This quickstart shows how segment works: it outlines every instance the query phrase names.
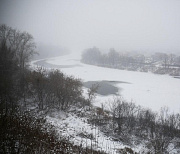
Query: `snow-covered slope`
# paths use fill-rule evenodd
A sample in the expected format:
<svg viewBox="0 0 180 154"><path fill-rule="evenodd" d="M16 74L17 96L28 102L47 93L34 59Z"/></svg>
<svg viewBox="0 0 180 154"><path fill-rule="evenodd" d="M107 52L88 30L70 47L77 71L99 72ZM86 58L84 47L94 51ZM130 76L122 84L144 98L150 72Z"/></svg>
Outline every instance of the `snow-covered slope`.
<svg viewBox="0 0 180 154"><path fill-rule="evenodd" d="M79 145L83 147L83 148L87 148L92 149L90 148L97 150L104 151L109 154L116 154L118 149L121 149L125 147L121 142L115 141L103 134L98 128L98 127L92 125L88 123L86 118L80 118L73 114L69 114L61 112L62 113L57 113L52 116L48 116L47 118L47 122L51 123L54 127L55 126L57 132L62 138L62 136L67 139L72 143L75 145ZM137 147L136 149L133 148L134 151L138 151Z"/></svg>

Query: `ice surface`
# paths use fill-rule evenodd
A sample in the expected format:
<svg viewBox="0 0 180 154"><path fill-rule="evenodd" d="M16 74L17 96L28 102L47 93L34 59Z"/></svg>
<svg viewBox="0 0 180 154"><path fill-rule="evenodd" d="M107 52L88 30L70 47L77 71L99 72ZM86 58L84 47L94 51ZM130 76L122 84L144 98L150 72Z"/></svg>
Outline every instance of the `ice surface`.
<svg viewBox="0 0 180 154"><path fill-rule="evenodd" d="M50 64L49 67L53 64L53 65L70 66L74 65L75 67L60 68L60 70L68 75L73 75L77 78L81 78L84 82L91 81L102 81L100 80L114 81L127 82L131 84L123 83L116 84L117 88L121 88L120 94L124 99L128 101L132 101L138 105L150 108L156 111L159 111L161 107L165 106L169 107L171 112L180 112L180 79L174 78L168 75L159 75L150 73L138 72L106 68L95 66L84 64L80 62L81 57L79 53L75 53L67 55L48 59L45 61ZM95 100L97 106L101 106L101 103L107 102L108 100L113 98L115 96L111 95L105 96L97 95L96 102ZM32 64L33 66L33 61Z"/></svg>

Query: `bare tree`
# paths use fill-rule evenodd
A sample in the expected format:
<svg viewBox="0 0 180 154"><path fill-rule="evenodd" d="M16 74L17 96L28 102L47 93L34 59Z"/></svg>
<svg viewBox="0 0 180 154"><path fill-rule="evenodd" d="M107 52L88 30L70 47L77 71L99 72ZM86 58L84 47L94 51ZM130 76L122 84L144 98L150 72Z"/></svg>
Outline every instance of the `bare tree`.
<svg viewBox="0 0 180 154"><path fill-rule="evenodd" d="M111 48L108 54L109 64L113 66L114 67L116 67L118 63L119 59L119 53L117 52L116 51L114 48Z"/></svg>
<svg viewBox="0 0 180 154"><path fill-rule="evenodd" d="M8 26L4 25L0 25L0 39L1 41L4 40L6 45L14 52L19 64L19 67L23 70L30 58L36 53L35 50L36 46L33 39L33 36L26 32L21 32Z"/></svg>
<svg viewBox="0 0 180 154"><path fill-rule="evenodd" d="M17 80L17 73L18 71L17 62L14 58L14 54L11 49L10 49L6 46L5 41L1 41L3 42L0 42L0 79L0 107L5 108L6 108L6 113L8 108L14 108L15 104L13 103L16 103L18 99L18 95Z"/></svg>
<svg viewBox="0 0 180 154"><path fill-rule="evenodd" d="M91 104L96 95L97 91L99 87L99 85L97 84L93 84L88 90L88 100L90 104Z"/></svg>
<svg viewBox="0 0 180 154"><path fill-rule="evenodd" d="M19 68L20 73L18 74L19 76L18 78L20 87L21 89L21 94L23 95L24 101L25 103L26 97L26 93L27 93L25 77L26 75L26 69L25 69L31 57L36 53L35 50L36 46L33 39L32 35L26 32L21 32L8 26L4 25L0 25L0 39L1 43L3 41L8 48L14 53L14 57L13 58L17 61L17 65Z"/></svg>

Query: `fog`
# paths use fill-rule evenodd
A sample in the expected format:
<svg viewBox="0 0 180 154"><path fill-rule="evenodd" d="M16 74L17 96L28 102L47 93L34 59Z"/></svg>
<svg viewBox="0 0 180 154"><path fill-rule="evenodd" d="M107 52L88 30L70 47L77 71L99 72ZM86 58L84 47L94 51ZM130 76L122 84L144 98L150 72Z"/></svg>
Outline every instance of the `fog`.
<svg viewBox="0 0 180 154"><path fill-rule="evenodd" d="M31 33L34 37L36 42L42 42L46 44L64 47L76 51L95 46L104 49L114 48L120 51L145 51L152 52L150 51L171 52L180 52L180 0L102 0L28 0L0 0L0 24L5 24L14 28Z"/></svg>

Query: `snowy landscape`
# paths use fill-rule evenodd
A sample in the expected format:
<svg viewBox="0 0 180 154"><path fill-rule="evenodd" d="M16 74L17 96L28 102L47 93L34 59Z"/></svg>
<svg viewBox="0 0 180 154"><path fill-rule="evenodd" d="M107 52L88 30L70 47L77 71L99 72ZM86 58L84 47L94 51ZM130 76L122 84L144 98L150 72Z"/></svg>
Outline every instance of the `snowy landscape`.
<svg viewBox="0 0 180 154"><path fill-rule="evenodd" d="M100 67L84 64L80 62L81 58L81 53L77 52L63 56L53 58L45 59L46 64L49 65L44 65L38 62L44 61L44 60L35 61L30 64L37 66L42 66L48 68L55 68L59 69L63 72L68 75L72 75L78 78L82 79L83 82L92 81L112 81L123 82L113 85L119 89L118 95L122 97L129 102L133 102L144 107L149 108L155 111L159 111L161 107L165 106L169 108L171 112L175 112L176 113L180 112L180 102L179 104L180 96L180 89L179 91L180 84L180 80L171 76L167 75L159 75L151 73L130 71L113 69L109 68ZM117 95L106 95L108 96L97 95L94 105L101 107L101 103L108 107L107 103L109 99L113 99Z"/></svg>
<svg viewBox="0 0 180 154"><path fill-rule="evenodd" d="M85 64L81 62L81 54L74 53L58 57L33 61L31 63L31 68L39 67L43 67L47 69L59 69L64 73L68 75L72 75L80 79L84 82L93 81L99 83L99 81L107 81L111 82L113 86L118 88L118 92L114 94L106 95L97 94L93 101L93 105L99 107L103 107L107 110L110 110L113 101L111 101L117 97L120 97L129 102L132 102L145 108L153 109L151 110L159 112L162 107L168 107L170 113L178 113L180 110L179 102L180 98L180 93L179 89L180 85L179 79L173 77L168 75L159 75L151 73L128 71L124 70L120 70L89 65ZM117 150L122 149L129 146L124 144L119 141L114 141L111 137L107 137L104 133L99 130L97 126L88 123L87 118L88 116L80 118L73 113L71 114L67 114L63 112L56 112L47 117L47 121L56 127L57 133L66 138L70 141L76 145L80 145L85 148L89 147L90 148L92 147L97 150L102 150L107 153L112 154L118 153ZM130 146L134 152L146 152L145 143L134 147ZM84 86L83 91L84 96L87 97L88 89ZM91 134L96 137L94 139L88 138ZM173 153L177 151L170 147L170 151ZM79 112L83 113L84 112L89 112L80 110Z"/></svg>
<svg viewBox="0 0 180 154"><path fill-rule="evenodd" d="M137 0L133 1L121 0L51 0L33 0L29 1L19 0L0 0L0 7L0 153L31 154L135 154L180 154L180 148L180 23L180 1L174 0Z"/></svg>

